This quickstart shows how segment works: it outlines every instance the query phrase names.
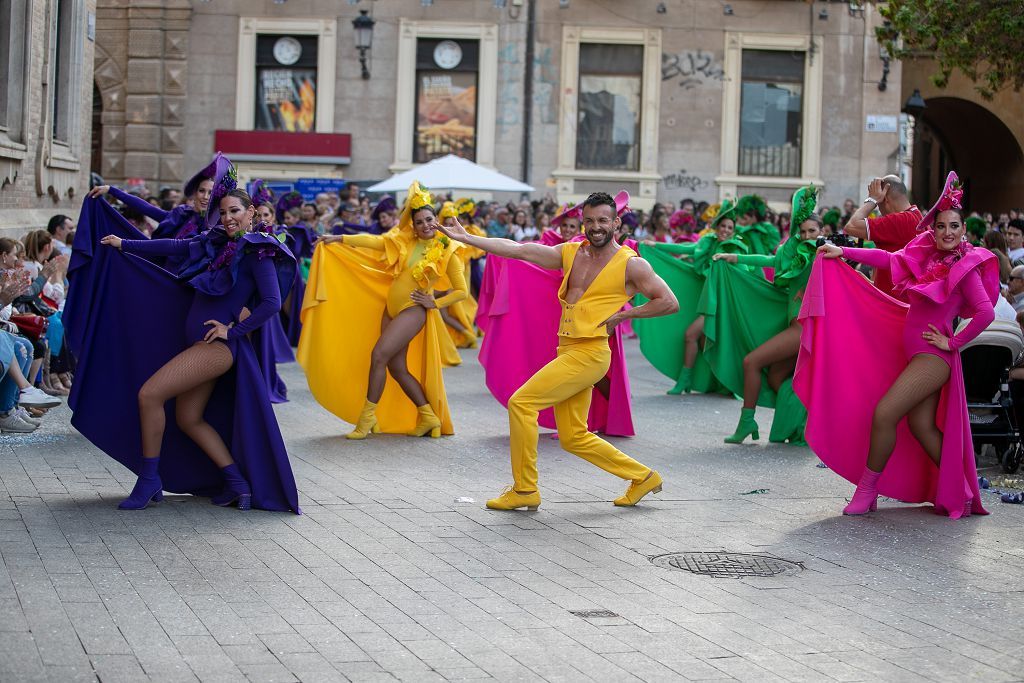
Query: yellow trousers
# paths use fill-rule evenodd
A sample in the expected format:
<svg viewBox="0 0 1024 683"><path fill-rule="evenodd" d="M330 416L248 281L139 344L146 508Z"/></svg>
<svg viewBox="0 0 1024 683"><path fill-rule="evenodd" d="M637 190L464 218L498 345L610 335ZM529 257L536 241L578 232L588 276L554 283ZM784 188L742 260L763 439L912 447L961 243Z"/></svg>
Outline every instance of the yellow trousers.
<svg viewBox="0 0 1024 683"><path fill-rule="evenodd" d="M563 449L623 479L638 481L645 479L651 470L592 433L588 429L588 416L594 384L606 375L610 364L611 354L607 338L578 340L561 340L556 357L530 378L508 401L511 444L511 461L515 490L521 492L536 491L538 482L537 459L538 431L538 412L553 405L560 443Z"/></svg>

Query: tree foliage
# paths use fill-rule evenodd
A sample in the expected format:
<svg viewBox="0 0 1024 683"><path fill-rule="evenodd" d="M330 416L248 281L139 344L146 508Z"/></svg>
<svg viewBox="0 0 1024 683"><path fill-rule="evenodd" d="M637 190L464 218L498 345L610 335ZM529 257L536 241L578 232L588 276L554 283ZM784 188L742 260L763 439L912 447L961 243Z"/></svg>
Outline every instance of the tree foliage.
<svg viewBox="0 0 1024 683"><path fill-rule="evenodd" d="M988 100L999 90L1010 86L1017 92L1024 84L1024 3L1020 0L890 0L880 5L880 12L888 24L877 29L877 38L893 57L900 58L925 54L933 55L940 69L931 77L937 87L945 87L953 71L958 70L974 81L976 90Z"/></svg>

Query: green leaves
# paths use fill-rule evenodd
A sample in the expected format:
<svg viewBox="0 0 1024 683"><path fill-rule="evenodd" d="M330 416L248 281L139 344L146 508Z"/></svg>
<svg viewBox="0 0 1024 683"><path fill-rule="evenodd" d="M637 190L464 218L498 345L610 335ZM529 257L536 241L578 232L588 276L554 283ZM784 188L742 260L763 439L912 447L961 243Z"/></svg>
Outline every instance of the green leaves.
<svg viewBox="0 0 1024 683"><path fill-rule="evenodd" d="M936 86L945 88L953 71L959 71L975 83L976 90L986 99L991 99L995 92L1007 87L1019 90L1024 84L1024 53L1019 46L1024 33L1024 13L1020 2L1004 0L890 0L878 9L888 24L875 30L877 38L890 55L898 59L917 56L933 56L940 70L930 77Z"/></svg>

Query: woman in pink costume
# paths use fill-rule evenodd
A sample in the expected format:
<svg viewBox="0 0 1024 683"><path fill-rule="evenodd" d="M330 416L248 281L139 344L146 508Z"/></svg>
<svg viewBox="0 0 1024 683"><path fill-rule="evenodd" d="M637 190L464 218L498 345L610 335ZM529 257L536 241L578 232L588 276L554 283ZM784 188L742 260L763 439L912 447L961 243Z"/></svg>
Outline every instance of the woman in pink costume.
<svg viewBox="0 0 1024 683"><path fill-rule="evenodd" d="M850 269L835 262L819 263L814 270L801 313L803 342L797 375L797 392L808 407L807 441L823 461L850 481L858 481L856 492L843 514L860 516L875 509L878 493L908 502L933 502L937 511L953 518L986 512L981 504L958 350L987 327L994 318L993 306L999 294L998 262L993 254L966 241L960 190L955 173L950 173L940 199L923 219L918 236L899 252L822 246L819 253L826 259L844 258L890 270L896 291L907 294L909 307L873 289ZM850 350L841 363L825 357L827 348ZM956 316L972 319L960 334L953 336L953 321ZM863 359L856 358L860 346L871 354Z"/></svg>

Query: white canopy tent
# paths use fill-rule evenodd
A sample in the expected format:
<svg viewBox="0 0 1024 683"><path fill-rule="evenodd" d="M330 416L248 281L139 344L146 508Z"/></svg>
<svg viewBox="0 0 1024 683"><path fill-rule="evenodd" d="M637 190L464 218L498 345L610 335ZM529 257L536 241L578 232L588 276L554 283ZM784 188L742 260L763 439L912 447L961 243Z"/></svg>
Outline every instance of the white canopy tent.
<svg viewBox="0 0 1024 683"><path fill-rule="evenodd" d="M432 191L456 190L490 192L533 192L534 188L512 178L462 158L450 154L404 172L397 174L366 189L370 192L385 192L395 194L407 191L413 181L418 181L424 187Z"/></svg>

